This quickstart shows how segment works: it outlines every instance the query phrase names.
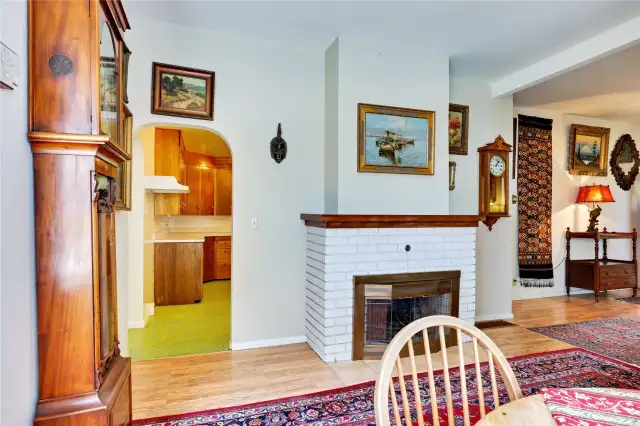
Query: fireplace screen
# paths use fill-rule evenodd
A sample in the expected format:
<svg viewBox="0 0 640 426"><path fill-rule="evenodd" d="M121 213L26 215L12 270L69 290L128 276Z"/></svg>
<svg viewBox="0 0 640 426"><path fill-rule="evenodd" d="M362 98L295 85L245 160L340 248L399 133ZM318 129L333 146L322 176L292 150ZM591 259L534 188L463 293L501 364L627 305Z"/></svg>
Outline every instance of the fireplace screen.
<svg viewBox="0 0 640 426"><path fill-rule="evenodd" d="M451 315L451 293L408 298L383 300L377 299L365 299L364 344L388 344L399 331L411 322L424 317L435 315ZM438 330L433 328L428 330L430 338L435 338ZM417 340L419 336L415 336L413 340Z"/></svg>
<svg viewBox="0 0 640 426"><path fill-rule="evenodd" d="M356 277L354 323L354 359L380 359L387 345L400 330L410 323L420 318L435 315L445 315L458 316L459 279L460 271L385 275ZM431 351L436 352L440 350L438 328L431 328L428 332ZM455 346L455 333L450 333L450 329L445 329L446 346ZM414 346L417 352L423 350L422 334L414 335Z"/></svg>

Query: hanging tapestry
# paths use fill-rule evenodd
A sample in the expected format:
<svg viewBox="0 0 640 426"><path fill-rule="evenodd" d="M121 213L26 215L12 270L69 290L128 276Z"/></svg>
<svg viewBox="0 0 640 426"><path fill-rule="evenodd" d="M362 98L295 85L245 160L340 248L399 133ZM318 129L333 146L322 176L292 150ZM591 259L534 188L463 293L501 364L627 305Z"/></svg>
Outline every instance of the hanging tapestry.
<svg viewBox="0 0 640 426"><path fill-rule="evenodd" d="M518 176L517 180L518 190L518 254L520 282L523 287L553 287L552 243L551 234L552 194L552 120L524 115L518 115L518 122Z"/></svg>

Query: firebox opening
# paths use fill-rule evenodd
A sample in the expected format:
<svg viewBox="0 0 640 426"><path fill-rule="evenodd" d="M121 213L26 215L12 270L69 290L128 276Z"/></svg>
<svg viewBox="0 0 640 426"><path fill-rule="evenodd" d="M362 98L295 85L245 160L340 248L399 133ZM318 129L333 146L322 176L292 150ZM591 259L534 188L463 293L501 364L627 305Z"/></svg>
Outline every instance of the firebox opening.
<svg viewBox="0 0 640 426"><path fill-rule="evenodd" d="M432 272L367 276L354 276L355 286L354 332L353 359L380 359L386 347L397 333L408 324L420 318L435 315L447 315L458 317L460 271L447 271L443 272ZM437 328L433 328L428 331L429 345L431 352L438 352L441 347ZM413 339L416 353L425 352L422 335L416 335ZM445 329L445 347L457 345L455 334Z"/></svg>

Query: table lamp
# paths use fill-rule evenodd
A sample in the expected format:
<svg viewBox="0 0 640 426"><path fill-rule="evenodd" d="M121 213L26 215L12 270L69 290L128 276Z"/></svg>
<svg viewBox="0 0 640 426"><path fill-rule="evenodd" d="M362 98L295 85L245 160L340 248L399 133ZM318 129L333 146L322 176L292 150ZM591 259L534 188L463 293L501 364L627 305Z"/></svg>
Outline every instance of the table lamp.
<svg viewBox="0 0 640 426"><path fill-rule="evenodd" d="M610 189L608 185L593 185L591 186L588 185L580 187L576 203L592 203L592 209L589 213L589 225L586 232L596 232L597 230L596 225L598 225L598 218L602 210L596 203L610 202L614 202Z"/></svg>

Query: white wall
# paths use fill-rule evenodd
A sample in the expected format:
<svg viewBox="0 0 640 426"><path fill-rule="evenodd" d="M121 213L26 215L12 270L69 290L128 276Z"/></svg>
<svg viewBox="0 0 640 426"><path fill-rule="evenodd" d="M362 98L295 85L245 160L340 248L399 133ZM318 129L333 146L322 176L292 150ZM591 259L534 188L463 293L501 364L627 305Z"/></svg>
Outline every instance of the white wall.
<svg viewBox="0 0 640 426"><path fill-rule="evenodd" d="M116 212L115 216L116 224L116 266L117 291L118 297L117 301L118 323L118 339L124 356L128 356L129 299L128 295L130 263L125 260L130 257L129 250L128 237L131 233L129 222L125 216L129 212ZM117 244L121 240L125 242L124 244ZM120 296L125 294L125 297Z"/></svg>
<svg viewBox="0 0 640 426"><path fill-rule="evenodd" d="M1 336L0 345L1 373L0 424L10 426L24 426L32 424L37 398L37 367L35 269L35 248L32 155L26 135L27 129L27 102L28 96L27 73L27 2L0 2L0 39L18 54L21 69L19 87L12 91L0 90L0 169L2 173L0 178L1 292Z"/></svg>
<svg viewBox="0 0 640 426"><path fill-rule="evenodd" d="M339 169L339 127L339 40L337 37L325 52L325 156L324 183L325 204L324 209L324 213L338 213Z"/></svg>
<svg viewBox="0 0 640 426"><path fill-rule="evenodd" d="M134 116L134 133L142 126L156 122L202 126L216 130L230 143L234 167L233 200L232 319L232 343L237 344L253 341L304 336L305 240L305 226L298 216L304 212L319 212L323 211L324 129L323 121L324 77L323 55L325 46L304 45L296 40L287 42L271 40L268 34L258 37L192 29L135 17L135 24L127 36L127 44L133 52L130 65L129 90L130 107ZM216 71L215 109L213 122L150 114L152 65L155 61ZM276 164L269 155L269 142L275 136L278 123L282 123L283 137L288 143L288 157L280 164ZM129 258L130 277L141 275L142 262ZM143 199L141 188L134 188L133 201ZM140 220L142 212L132 211L128 220ZM251 229L251 217L259 218L258 230ZM142 227L128 226L131 232L142 233ZM132 285L142 285L142 280L138 278Z"/></svg>
<svg viewBox="0 0 640 426"><path fill-rule="evenodd" d="M567 226L574 230L586 230L588 223L588 211L591 206L575 204L579 186L589 184L609 185L616 203L601 203L602 213L599 219L599 229L606 227L611 231L630 231L632 227L631 216L633 191L624 191L617 185L609 167L609 156L607 160L608 177L573 176L568 174L568 149L571 123L610 128L609 154L613 149L618 138L627 132L637 139L640 134L640 127L625 123L565 114L561 112L528 108L514 108L514 116L521 114L553 119L552 139L553 143L552 247L554 267L560 264L554 272L554 288L524 288L519 285L513 288L513 299L523 299L565 295L565 265L563 261L566 254L565 233ZM572 240L571 258L590 258L594 256L593 245L591 241ZM631 259L631 247L629 242L613 241L608 246L609 258L620 257L624 259ZM517 224L514 224L516 242L517 240ZM571 293L579 293L579 289L572 289ZM516 259L515 273L517 276L517 257ZM639 185L637 180L634 189Z"/></svg>
<svg viewBox="0 0 640 426"><path fill-rule="evenodd" d="M143 239L144 197L144 161L142 144L139 140L135 140L132 145L132 194L137 194L132 199L132 210L116 212L117 250L118 295L119 325L118 329L122 350L128 350L128 330L131 326L140 327L144 325L143 280ZM126 315L122 314L126 309Z"/></svg>
<svg viewBox="0 0 640 426"><path fill-rule="evenodd" d="M457 163L455 190L449 192L449 214L478 214L478 148L491 142L499 135L512 145L512 124L513 104L512 97L493 98L491 94L491 86L485 82L467 79L451 78L449 88L450 102L469 106L469 135L468 156L450 155L448 159ZM512 254L516 249L513 230L513 225L516 221L517 210L515 205L510 205L511 217L499 219L490 232L484 224L480 224L476 236L476 320L508 319L512 316L510 288L512 284L513 272ZM515 193L515 181L509 176L511 193Z"/></svg>
<svg viewBox="0 0 640 426"><path fill-rule="evenodd" d="M375 213L380 214L447 214L449 210L447 126L449 95L449 55L434 42L425 51L423 43L408 39L393 39L376 35L344 34L339 37L339 99L338 103L339 149L338 210L341 214ZM435 138L435 175L431 176L357 172L358 153L357 144L357 103L365 103L436 111Z"/></svg>

